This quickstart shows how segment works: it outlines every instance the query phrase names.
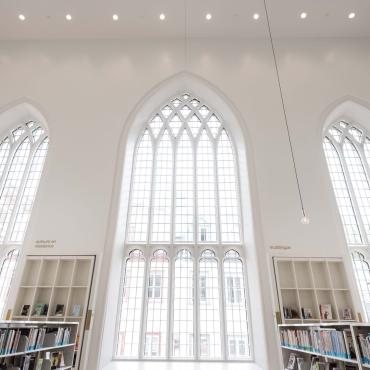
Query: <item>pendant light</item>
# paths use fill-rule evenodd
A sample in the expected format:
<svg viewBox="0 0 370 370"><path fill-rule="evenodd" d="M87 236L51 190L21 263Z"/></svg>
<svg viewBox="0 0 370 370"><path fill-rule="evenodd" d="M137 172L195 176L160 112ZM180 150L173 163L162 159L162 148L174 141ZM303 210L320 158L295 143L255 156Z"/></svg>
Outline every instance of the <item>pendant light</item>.
<svg viewBox="0 0 370 370"><path fill-rule="evenodd" d="M306 225L310 223L310 220L306 213L304 206L302 194L300 185L294 153L288 121L286 107L283 94L282 87L276 54L274 42L272 36L270 21L266 0L262 0L264 1L264 7L268 29L269 39L271 47L276 75L279 91L284 117L284 121L288 139L292 163L299 197L302 215L301 222L302 224Z"/></svg>

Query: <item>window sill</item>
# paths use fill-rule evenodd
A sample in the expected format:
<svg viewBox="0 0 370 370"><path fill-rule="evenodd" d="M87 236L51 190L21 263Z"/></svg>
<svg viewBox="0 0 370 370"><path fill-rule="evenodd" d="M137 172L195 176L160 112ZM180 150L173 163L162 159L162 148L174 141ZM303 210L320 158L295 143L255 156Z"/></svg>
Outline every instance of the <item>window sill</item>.
<svg viewBox="0 0 370 370"><path fill-rule="evenodd" d="M177 370L208 370L212 367L212 370L261 370L263 369L253 362L195 362L155 361L123 361L116 360L111 362L102 369L105 370Z"/></svg>

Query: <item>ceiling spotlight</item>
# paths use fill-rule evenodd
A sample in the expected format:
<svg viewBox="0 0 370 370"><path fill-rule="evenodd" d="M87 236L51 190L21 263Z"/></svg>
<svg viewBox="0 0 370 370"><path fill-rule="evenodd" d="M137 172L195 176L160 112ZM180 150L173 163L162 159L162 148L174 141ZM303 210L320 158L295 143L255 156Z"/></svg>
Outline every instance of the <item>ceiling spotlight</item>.
<svg viewBox="0 0 370 370"><path fill-rule="evenodd" d="M355 18L356 14L354 12L350 12L352 13L349 13L348 18L351 19Z"/></svg>
<svg viewBox="0 0 370 370"><path fill-rule="evenodd" d="M119 17L117 14L114 14L112 17L114 21L118 21Z"/></svg>
<svg viewBox="0 0 370 370"><path fill-rule="evenodd" d="M159 16L159 18L162 22L163 21L166 19L166 15L163 13L162 12Z"/></svg>
<svg viewBox="0 0 370 370"><path fill-rule="evenodd" d="M67 14L66 17L67 20L70 21L72 20L72 16L69 14Z"/></svg>
<svg viewBox="0 0 370 370"><path fill-rule="evenodd" d="M255 20L258 20L260 17L261 16L257 13L256 12L253 16L254 21Z"/></svg>
<svg viewBox="0 0 370 370"><path fill-rule="evenodd" d="M18 20L24 21L26 19L25 15L21 14L19 14L18 18L20 19Z"/></svg>
<svg viewBox="0 0 370 370"><path fill-rule="evenodd" d="M307 13L306 12L302 12L300 16L301 19L306 19L307 17Z"/></svg>
<svg viewBox="0 0 370 370"><path fill-rule="evenodd" d="M206 15L206 20L208 20L208 21L212 19L212 14L208 13Z"/></svg>

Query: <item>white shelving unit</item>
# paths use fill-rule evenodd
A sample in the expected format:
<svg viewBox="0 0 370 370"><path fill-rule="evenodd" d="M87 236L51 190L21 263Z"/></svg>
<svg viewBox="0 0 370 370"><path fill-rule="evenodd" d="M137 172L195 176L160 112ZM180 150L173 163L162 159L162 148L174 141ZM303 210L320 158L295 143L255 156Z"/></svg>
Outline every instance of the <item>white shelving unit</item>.
<svg viewBox="0 0 370 370"><path fill-rule="evenodd" d="M274 263L276 283L282 322L285 323L308 323L338 321L344 321L343 309L348 307L351 311L352 319L347 321L357 321L356 313L352 295L349 286L342 258L286 258L274 257ZM332 312L332 319L328 320L322 319L320 313L320 305L330 304ZM284 308L288 308L292 309L297 313L296 317L284 317ZM312 318L308 319L303 317L302 312L303 308L312 310Z"/></svg>
<svg viewBox="0 0 370 370"><path fill-rule="evenodd" d="M360 333L365 336L370 336L370 323L361 323L338 322L336 323L300 324L285 324L279 325L279 334L281 330L288 329L292 330L296 329L300 330L304 329L308 330L315 329L326 329L349 330L351 335L354 346L353 350L355 355L354 358L346 358L330 355L325 355L312 350L294 348L294 347L281 343L281 347L283 362L283 369L286 368L291 353L295 353L297 357L303 358L309 363L311 356L319 356L322 362L336 362L339 369L345 369L346 364L354 366L357 370L363 370L370 369L370 364L363 363L362 353L358 338Z"/></svg>
<svg viewBox="0 0 370 370"><path fill-rule="evenodd" d="M8 335L9 330L20 331L21 335L17 346L14 345L10 353L0 355L0 365L10 369L20 369L19 365L23 357L33 357L35 361L42 359L42 370L52 370L52 364L47 355L55 352L59 352L63 353L64 365L53 369L57 370L63 370L72 369L74 358L76 342L78 334L79 326L79 322L51 322L29 321L0 321L0 331ZM36 329L42 329L46 329L43 341L38 349L30 348L30 331ZM59 328L70 329L70 334L68 342L63 344L58 344L56 340L56 333ZM35 363L34 368L37 367Z"/></svg>
<svg viewBox="0 0 370 370"><path fill-rule="evenodd" d="M85 323L87 315L95 258L94 256L27 256L22 278L12 314L12 320L53 321L71 322L75 321L79 322L79 330L76 340L77 344L76 349L75 364L75 368L78 368L81 355L81 350L84 338L85 327ZM35 308L37 304L48 304L48 309L47 314L39 316L35 315ZM22 310L24 306L29 304L30 308L27 315L22 315ZM63 305L64 307L62 314L56 314L57 305Z"/></svg>

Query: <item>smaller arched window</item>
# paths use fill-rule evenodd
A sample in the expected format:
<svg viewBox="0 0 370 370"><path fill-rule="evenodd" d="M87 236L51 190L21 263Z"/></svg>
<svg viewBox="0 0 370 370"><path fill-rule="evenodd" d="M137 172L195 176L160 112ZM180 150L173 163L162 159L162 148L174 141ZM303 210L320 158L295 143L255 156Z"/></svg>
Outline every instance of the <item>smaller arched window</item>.
<svg viewBox="0 0 370 370"><path fill-rule="evenodd" d="M0 269L0 313L3 313L8 296L9 292L9 287L11 283L14 274L18 256L19 253L17 249L14 249L8 252L6 256L2 261Z"/></svg>

